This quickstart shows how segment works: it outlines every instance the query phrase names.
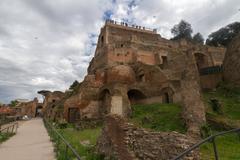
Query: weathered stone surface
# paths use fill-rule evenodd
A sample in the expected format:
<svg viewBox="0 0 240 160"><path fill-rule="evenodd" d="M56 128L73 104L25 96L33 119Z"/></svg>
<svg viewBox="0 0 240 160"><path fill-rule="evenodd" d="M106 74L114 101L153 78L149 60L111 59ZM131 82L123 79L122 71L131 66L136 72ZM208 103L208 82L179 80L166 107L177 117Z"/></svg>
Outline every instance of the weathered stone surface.
<svg viewBox="0 0 240 160"><path fill-rule="evenodd" d="M228 45L227 50L224 61L223 65L224 67L224 80L233 84L236 85L240 86L240 33L238 36L234 38L232 42Z"/></svg>
<svg viewBox="0 0 240 160"><path fill-rule="evenodd" d="M123 117L127 117L131 115L131 105L136 104L163 103L179 103L183 105L183 118L185 119L189 133L197 135L200 127L205 120L204 107L203 103L201 99L200 86L198 70L207 67L221 64L225 51L223 48L219 48L193 44L185 40L175 41L168 40L163 38L154 31L131 27L124 25L119 25L108 21L101 29L95 54L88 68L88 72L86 76L79 86L76 92L65 99L62 103L64 107L64 118L69 121L76 119L80 120L85 118L92 119L102 118L106 115L111 114L117 114Z"/></svg>
<svg viewBox="0 0 240 160"><path fill-rule="evenodd" d="M99 139L97 144L97 148L98 152L106 156L106 158L114 157L120 160L130 159L151 160L169 160L173 158L183 151L190 147L195 141L191 137L175 132L158 132L148 131L144 129L135 126L129 123L120 117L116 116L108 116L106 119L105 126ZM198 159L198 152L192 152L187 158Z"/></svg>
<svg viewBox="0 0 240 160"><path fill-rule="evenodd" d="M16 112L17 112L16 115L18 116L22 116L27 115L29 117L35 117L36 115L37 107L40 107L38 106L42 107L42 104L40 103L38 103L38 99L36 98L34 98L34 100L27 102L23 102L18 104L15 108Z"/></svg>
<svg viewBox="0 0 240 160"><path fill-rule="evenodd" d="M54 120L55 120L56 117L62 117L62 115L57 115L60 113L57 113L55 109L57 104L64 98L64 93L60 91L53 91L55 92L47 91L44 90L42 91L37 92L45 97L43 103L43 111L44 115Z"/></svg>

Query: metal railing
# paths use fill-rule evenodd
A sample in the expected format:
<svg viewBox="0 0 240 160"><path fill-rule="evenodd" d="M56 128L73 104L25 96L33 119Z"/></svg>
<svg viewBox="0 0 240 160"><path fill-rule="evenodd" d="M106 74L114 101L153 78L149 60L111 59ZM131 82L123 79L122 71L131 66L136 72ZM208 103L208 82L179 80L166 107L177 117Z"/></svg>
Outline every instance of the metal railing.
<svg viewBox="0 0 240 160"><path fill-rule="evenodd" d="M17 133L18 126L18 122L14 122L14 123L7 125L6 127L0 128L0 133Z"/></svg>
<svg viewBox="0 0 240 160"><path fill-rule="evenodd" d="M235 159L233 160L240 159L240 128L237 129L230 130L228 131L220 132L211 136L210 136L207 138L194 145L174 158L173 160L181 160L186 158L190 155L195 151L200 152L199 158L202 160L217 160L224 159L228 160ZM230 153L226 153L226 152L221 153L221 151L226 150L225 146L221 146L221 149L220 146L222 141L223 143L224 137L224 136L228 136L231 138L226 140L229 141L230 141L238 145L234 146L233 147L230 151L231 157L233 158L223 158L223 156L225 156ZM208 152L204 154L205 155L201 154L201 147L205 147L207 151ZM228 143L228 146L226 147L230 147L232 145ZM220 139L218 143L216 142L218 138ZM219 148L218 150L218 145L219 144ZM235 153L234 151L235 148Z"/></svg>
<svg viewBox="0 0 240 160"><path fill-rule="evenodd" d="M71 145L57 130L53 125L51 125L49 121L44 118L43 119L44 123L47 129L52 141L55 143L55 147L57 156L62 153L60 153L61 148L60 146L64 147L63 156L64 154L64 160L70 160L69 151L73 154L70 154L75 158L73 159L81 160L80 156L77 152Z"/></svg>
<svg viewBox="0 0 240 160"><path fill-rule="evenodd" d="M203 68L199 70L200 75L206 75L219 73L223 72L223 66L213 66L209 67Z"/></svg>
<svg viewBox="0 0 240 160"><path fill-rule="evenodd" d="M124 26L130 28L138 29L143 31L147 31L155 33L157 33L157 29L156 28L154 29L143 26L138 25L129 23L130 22L123 22L125 21L119 22L111 19L107 19L105 23L113 24L118 25Z"/></svg>

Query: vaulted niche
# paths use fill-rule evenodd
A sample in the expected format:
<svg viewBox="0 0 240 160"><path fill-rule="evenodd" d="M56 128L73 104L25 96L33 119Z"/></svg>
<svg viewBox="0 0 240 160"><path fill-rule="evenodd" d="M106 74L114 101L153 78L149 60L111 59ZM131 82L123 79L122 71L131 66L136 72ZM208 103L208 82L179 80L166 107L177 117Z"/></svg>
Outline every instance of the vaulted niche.
<svg viewBox="0 0 240 160"><path fill-rule="evenodd" d="M208 59L206 55L202 53L195 53L194 55L197 67L198 67L198 71L199 70L203 68L208 67Z"/></svg>
<svg viewBox="0 0 240 160"><path fill-rule="evenodd" d="M165 69L167 67L168 63L168 61L167 56L161 56L162 62L162 64L160 64L160 68L163 69Z"/></svg>
<svg viewBox="0 0 240 160"><path fill-rule="evenodd" d="M111 104L111 98L110 91L107 89L106 89L102 91L99 96L99 100L101 104L100 105L100 114L105 115L109 113L110 112Z"/></svg>
<svg viewBox="0 0 240 160"><path fill-rule="evenodd" d="M167 88L163 88L161 92L162 98L162 102L165 103L173 103L173 97L174 93L172 89L168 87Z"/></svg>
<svg viewBox="0 0 240 160"><path fill-rule="evenodd" d="M129 90L127 94L128 94L129 102L130 100L131 105L137 104L141 104L144 99L146 99L146 97L141 91L134 89L130 90Z"/></svg>
<svg viewBox="0 0 240 160"><path fill-rule="evenodd" d="M79 108L68 108L68 122L70 123L74 123L78 121L79 119L80 121L80 115Z"/></svg>

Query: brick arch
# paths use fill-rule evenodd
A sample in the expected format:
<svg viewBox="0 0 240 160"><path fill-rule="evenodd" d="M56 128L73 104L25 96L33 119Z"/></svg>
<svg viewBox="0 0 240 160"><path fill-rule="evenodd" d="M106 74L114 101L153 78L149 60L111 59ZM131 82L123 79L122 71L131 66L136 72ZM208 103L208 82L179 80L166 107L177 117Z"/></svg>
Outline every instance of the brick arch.
<svg viewBox="0 0 240 160"><path fill-rule="evenodd" d="M106 88L102 90L101 91L99 94L99 98L98 96L99 102L99 112L101 116L102 114L102 116L110 113L111 105L111 93L109 89L107 88Z"/></svg>
<svg viewBox="0 0 240 160"><path fill-rule="evenodd" d="M161 89L162 102L165 103L173 103L173 99L174 91L171 87L166 87Z"/></svg>
<svg viewBox="0 0 240 160"><path fill-rule="evenodd" d="M195 52L193 53L196 64L199 70L201 69L209 66L209 60L208 62L209 56L208 55L202 52Z"/></svg>
<svg viewBox="0 0 240 160"><path fill-rule="evenodd" d="M135 89L129 89L127 93L128 97L129 100L131 105L140 103L141 101L142 100L147 98L147 97L141 90Z"/></svg>

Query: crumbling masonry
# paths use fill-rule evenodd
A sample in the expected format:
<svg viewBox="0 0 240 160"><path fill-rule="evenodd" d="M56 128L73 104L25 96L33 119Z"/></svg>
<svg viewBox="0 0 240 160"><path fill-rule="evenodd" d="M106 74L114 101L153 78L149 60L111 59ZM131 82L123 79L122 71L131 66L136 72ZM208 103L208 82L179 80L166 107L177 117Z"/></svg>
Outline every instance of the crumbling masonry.
<svg viewBox="0 0 240 160"><path fill-rule="evenodd" d="M64 117L69 120L73 117L77 117L74 113L78 114L78 119L93 118L91 119L100 118L109 113L120 115L127 118L131 113L131 104L164 103L169 103L173 102L182 104L183 108L183 113L188 129L189 133L195 133L199 131L199 127L205 120L204 106L201 99L199 74L198 70L211 66L221 65L224 57L225 49L206 46L204 45L193 44L184 40L178 41L171 41L163 38L154 31L148 30L138 27L130 27L125 24L117 24L112 21L106 21L105 25L101 30L98 40L97 46L94 57L90 63L88 69L88 73L84 80L81 84L77 93L66 100L64 104Z"/></svg>

